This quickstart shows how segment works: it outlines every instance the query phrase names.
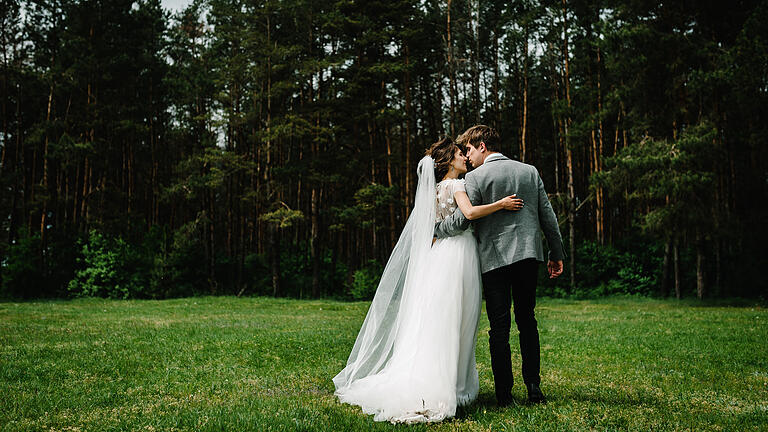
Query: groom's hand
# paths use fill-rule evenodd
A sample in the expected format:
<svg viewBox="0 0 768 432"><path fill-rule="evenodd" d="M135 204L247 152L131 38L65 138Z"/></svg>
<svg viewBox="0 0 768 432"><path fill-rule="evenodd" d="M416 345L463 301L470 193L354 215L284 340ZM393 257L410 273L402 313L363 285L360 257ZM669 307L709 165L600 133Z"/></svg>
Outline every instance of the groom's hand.
<svg viewBox="0 0 768 432"><path fill-rule="evenodd" d="M547 267L550 279L556 278L562 274L563 270L563 260L553 261L550 260L547 265Z"/></svg>

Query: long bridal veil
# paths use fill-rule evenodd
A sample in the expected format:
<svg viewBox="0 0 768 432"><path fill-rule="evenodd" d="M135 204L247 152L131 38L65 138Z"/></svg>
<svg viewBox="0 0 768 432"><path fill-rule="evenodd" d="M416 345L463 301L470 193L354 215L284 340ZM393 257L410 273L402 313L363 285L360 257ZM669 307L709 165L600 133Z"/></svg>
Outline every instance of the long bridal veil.
<svg viewBox="0 0 768 432"><path fill-rule="evenodd" d="M409 289L414 286L413 282L419 273L419 269L425 269L433 235L435 217L436 185L434 173L434 160L429 156L425 156L418 164L418 180L414 208L393 250L384 270L375 295L349 357L346 366L333 380L338 393L349 387L353 382L381 371L391 355L395 338L397 334L401 301Z"/></svg>

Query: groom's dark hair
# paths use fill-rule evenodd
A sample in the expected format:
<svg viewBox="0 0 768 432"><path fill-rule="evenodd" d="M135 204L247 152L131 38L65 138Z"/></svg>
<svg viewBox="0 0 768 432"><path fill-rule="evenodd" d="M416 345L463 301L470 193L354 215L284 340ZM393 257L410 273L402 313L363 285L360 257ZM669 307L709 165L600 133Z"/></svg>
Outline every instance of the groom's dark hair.
<svg viewBox="0 0 768 432"><path fill-rule="evenodd" d="M494 152L499 151L500 145L500 137L497 131L491 127L484 125L475 125L468 129L457 138L457 141L460 145L465 146L469 144L476 148L481 142L485 143L486 149Z"/></svg>

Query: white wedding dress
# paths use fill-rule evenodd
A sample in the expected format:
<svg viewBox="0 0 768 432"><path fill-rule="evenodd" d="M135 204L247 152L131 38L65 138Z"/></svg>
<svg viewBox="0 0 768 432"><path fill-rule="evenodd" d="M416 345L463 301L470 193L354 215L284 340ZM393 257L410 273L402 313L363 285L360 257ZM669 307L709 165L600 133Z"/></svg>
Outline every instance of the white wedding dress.
<svg viewBox="0 0 768 432"><path fill-rule="evenodd" d="M466 405L476 399L479 387L475 358L475 346L481 299L481 277L476 241L470 230L457 236L438 240L430 247L434 222L444 219L457 209L453 193L464 188L463 180L445 180L435 185L431 158L425 157L420 164L427 175L420 175L414 211L387 265L375 297L346 366L334 379L336 394L341 402L360 406L365 413L374 414L374 420L409 423L441 421L455 415L457 405ZM430 187L432 196L430 204L425 189Z"/></svg>

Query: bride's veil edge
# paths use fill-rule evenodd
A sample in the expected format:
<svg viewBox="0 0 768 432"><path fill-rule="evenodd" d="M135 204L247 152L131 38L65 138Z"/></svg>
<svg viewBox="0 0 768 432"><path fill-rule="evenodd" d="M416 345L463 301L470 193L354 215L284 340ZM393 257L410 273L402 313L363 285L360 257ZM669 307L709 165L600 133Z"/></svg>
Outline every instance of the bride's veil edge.
<svg viewBox="0 0 768 432"><path fill-rule="evenodd" d="M342 394L353 382L370 375L378 373L385 365L391 353L397 332L401 298L420 268L425 269L427 256L431 247L435 218L435 200L436 182L434 174L434 160L429 156L425 156L418 164L418 179L414 208L395 246L385 267L376 292L344 369L333 378L337 394Z"/></svg>

